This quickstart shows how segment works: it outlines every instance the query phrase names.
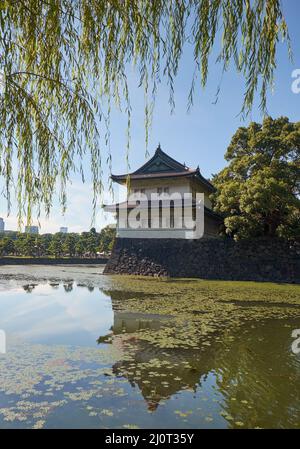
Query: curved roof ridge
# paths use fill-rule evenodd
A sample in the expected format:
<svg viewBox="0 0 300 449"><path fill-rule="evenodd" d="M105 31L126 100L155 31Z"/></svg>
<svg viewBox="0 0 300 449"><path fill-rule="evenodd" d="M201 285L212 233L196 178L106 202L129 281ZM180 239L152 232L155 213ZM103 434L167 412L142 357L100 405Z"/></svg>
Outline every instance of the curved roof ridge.
<svg viewBox="0 0 300 449"><path fill-rule="evenodd" d="M199 165L195 169L188 167L184 164L182 164L174 159L162 150L160 144L159 144L153 156L144 164L135 171L134 172L120 175L111 174L111 179L118 182L126 182L127 179L133 179L164 178L186 176L194 176L210 190L215 192L215 189L211 182L202 175L200 171Z"/></svg>
<svg viewBox="0 0 300 449"><path fill-rule="evenodd" d="M135 171L131 173L131 175L135 174L144 173L146 169L152 165L155 160L156 159L160 158L162 162L165 162L165 164L170 166L170 168L176 171L186 171L190 169L186 165L182 164L170 156L162 150L160 144L159 144L153 156L140 167Z"/></svg>

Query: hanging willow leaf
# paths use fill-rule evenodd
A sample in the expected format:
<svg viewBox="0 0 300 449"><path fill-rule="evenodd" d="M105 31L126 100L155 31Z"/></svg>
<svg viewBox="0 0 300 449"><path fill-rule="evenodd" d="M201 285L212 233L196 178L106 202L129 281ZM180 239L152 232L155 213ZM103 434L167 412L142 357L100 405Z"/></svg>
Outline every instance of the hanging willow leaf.
<svg viewBox="0 0 300 449"><path fill-rule="evenodd" d="M0 174L5 180L8 205L11 190L16 187L20 220L25 213L29 221L33 209L50 211L54 192L59 184L61 205L66 208L66 183L75 170L83 174L81 162L85 154L90 156L95 206L102 187L101 155L108 150L100 148L100 135L103 134L105 142L109 144L111 100L127 114L128 132L127 154L129 148L131 116L130 94L127 81L128 67L134 62L145 97L145 114L146 144L158 86L162 78L166 78L170 91L170 106L174 109L174 85L184 47L188 45L193 47L195 66L191 68L192 82L187 104L192 105L197 78L205 86L209 72L209 58L213 49L219 47L219 61L225 71L232 63L247 81L242 111L247 113L252 106L256 90L260 87L261 107L265 111L267 90L272 84L277 44L280 38L289 42L287 26L283 17L279 0L79 0L1 0L0 9ZM105 158L111 164L110 149ZM18 167L14 178L13 168Z"/></svg>

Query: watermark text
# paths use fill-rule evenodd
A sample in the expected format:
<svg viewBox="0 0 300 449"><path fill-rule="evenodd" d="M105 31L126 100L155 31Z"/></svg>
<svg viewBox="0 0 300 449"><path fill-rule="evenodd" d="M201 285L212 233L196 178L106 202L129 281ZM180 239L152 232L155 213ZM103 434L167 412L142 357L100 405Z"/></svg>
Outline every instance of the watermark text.
<svg viewBox="0 0 300 449"><path fill-rule="evenodd" d="M291 85L291 89L294 94L300 94L300 69L295 69L294 71L293 69L292 75L291 75L294 80Z"/></svg>
<svg viewBox="0 0 300 449"><path fill-rule="evenodd" d="M295 339L292 344L291 347L293 353L296 354L300 354L300 329L294 329L292 333L292 338L294 338Z"/></svg>
<svg viewBox="0 0 300 449"><path fill-rule="evenodd" d="M6 335L5 331L0 329L0 354L6 354Z"/></svg>

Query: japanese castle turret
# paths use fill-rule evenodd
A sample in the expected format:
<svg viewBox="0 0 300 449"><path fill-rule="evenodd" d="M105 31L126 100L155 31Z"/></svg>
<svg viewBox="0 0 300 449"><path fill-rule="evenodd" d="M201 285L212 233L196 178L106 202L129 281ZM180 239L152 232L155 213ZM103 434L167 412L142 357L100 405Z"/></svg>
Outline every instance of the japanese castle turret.
<svg viewBox="0 0 300 449"><path fill-rule="evenodd" d="M221 217L212 210L212 205L209 197L215 190L211 182L201 175L199 167L193 169L175 160L167 154L159 146L152 158L134 172L120 175L111 175L112 180L127 187L127 201L105 207L106 211L115 213L117 220L117 238L169 238L184 239L189 238L183 223L184 208L183 204L183 198L189 197L192 211L192 217L195 219L198 198L200 194L202 199L203 237L217 237L223 221ZM129 220L130 216L135 218L135 225ZM182 199L178 201L178 197Z"/></svg>

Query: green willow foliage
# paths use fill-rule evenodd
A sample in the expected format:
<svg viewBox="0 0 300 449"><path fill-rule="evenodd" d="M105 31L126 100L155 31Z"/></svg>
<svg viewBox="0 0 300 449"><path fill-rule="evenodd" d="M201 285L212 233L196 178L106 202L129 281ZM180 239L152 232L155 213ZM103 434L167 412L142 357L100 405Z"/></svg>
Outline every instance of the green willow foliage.
<svg viewBox="0 0 300 449"><path fill-rule="evenodd" d="M100 135L104 136L108 151L105 162L111 167L109 139L111 101L125 109L128 119L127 158L130 138L131 109L127 75L129 64L133 63L139 74L145 97L145 114L146 144L157 90L161 78L166 78L170 89L170 105L174 109L174 84L184 46L191 45L194 51L194 68L187 105L192 106L197 76L204 87L208 78L209 57L217 42L221 40L218 61L225 71L231 63L243 74L246 84L242 111L247 112L251 107L256 89L261 89L261 107L265 110L267 89L272 83L277 44L280 38L289 41L287 27L282 14L280 0L77 0L2 0L0 4L0 139L0 175L5 179L8 205L12 188L17 188L20 220L25 213L29 221L34 207L39 213L42 207L49 213L53 195L59 182L60 201L64 209L66 205L66 182L74 170L82 171L81 160L86 153L90 156L94 193L94 206L102 189L102 181ZM14 159L19 162L15 180L13 174Z"/></svg>

